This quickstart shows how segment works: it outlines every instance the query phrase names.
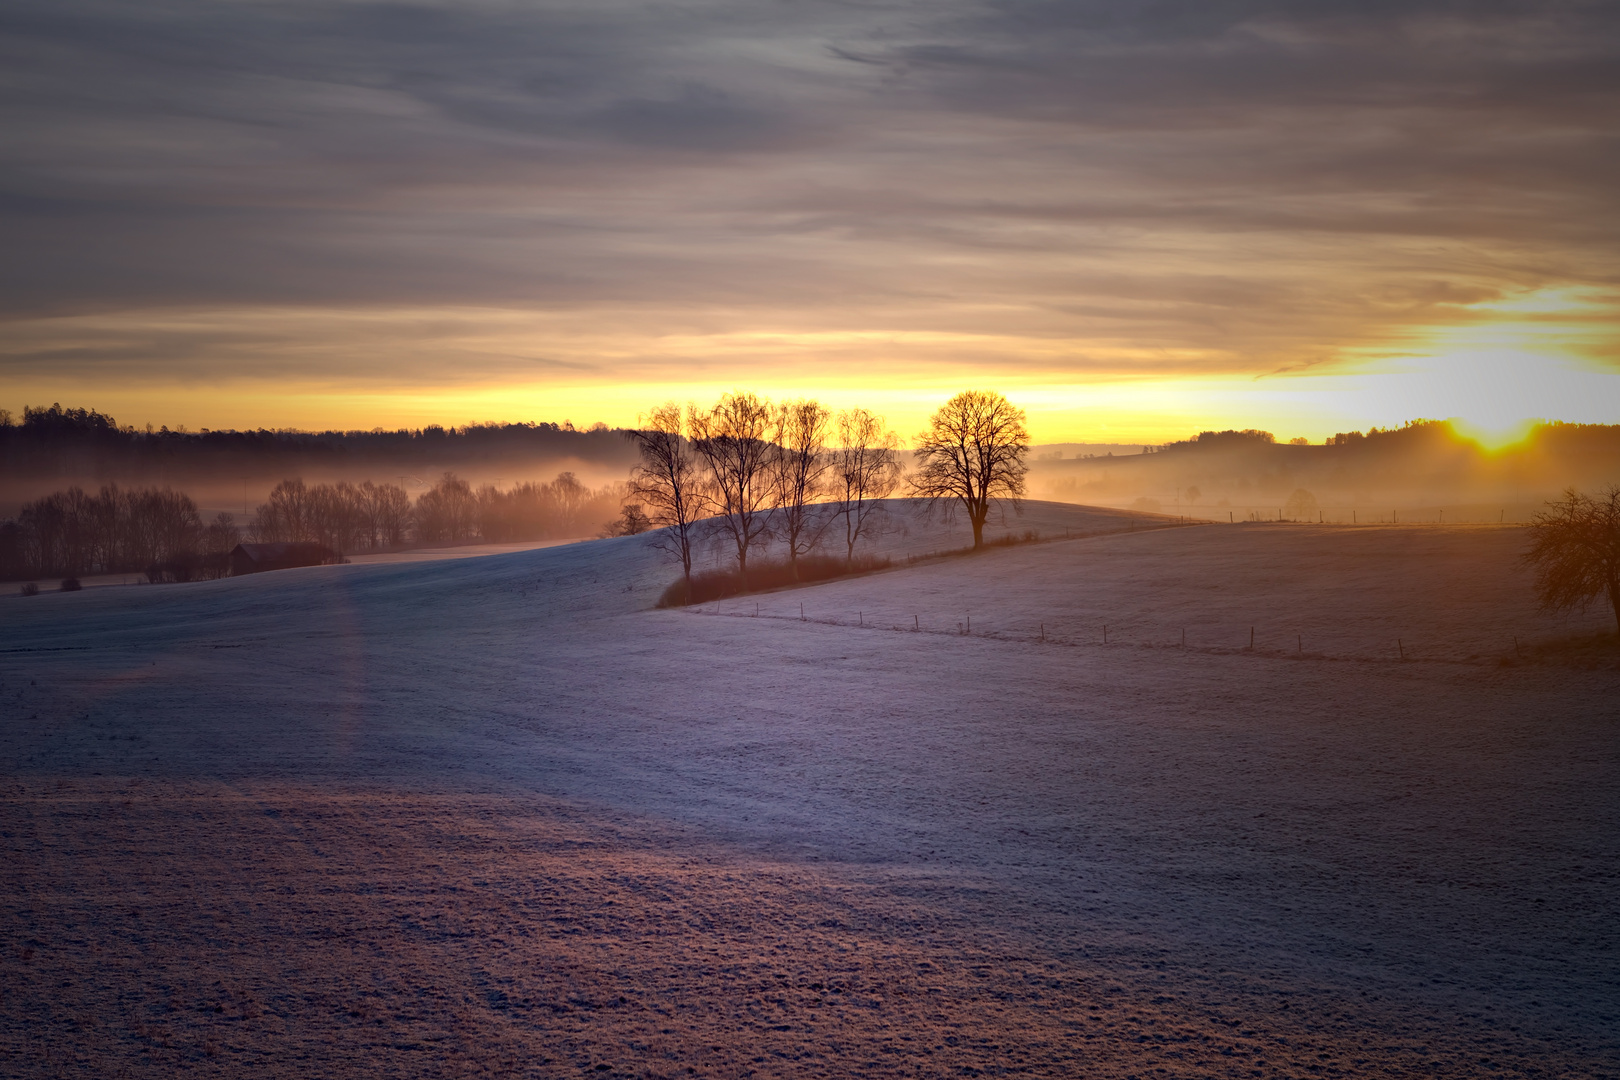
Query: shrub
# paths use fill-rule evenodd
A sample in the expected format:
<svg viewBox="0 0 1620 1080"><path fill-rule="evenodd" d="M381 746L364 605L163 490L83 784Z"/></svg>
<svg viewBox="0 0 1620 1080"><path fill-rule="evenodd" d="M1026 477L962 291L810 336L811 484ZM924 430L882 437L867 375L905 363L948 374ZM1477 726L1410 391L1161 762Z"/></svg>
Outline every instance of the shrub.
<svg viewBox="0 0 1620 1080"><path fill-rule="evenodd" d="M38 594L39 590L37 583L31 582L22 584L20 592L22 596L34 596Z"/></svg>
<svg viewBox="0 0 1620 1080"><path fill-rule="evenodd" d="M1584 610L1592 602L1607 597L1620 631L1620 486L1611 486L1594 498L1567 488L1563 499L1548 505L1549 511L1537 514L1531 525L1532 544L1521 558L1536 570L1535 587L1545 611Z"/></svg>
<svg viewBox="0 0 1620 1080"><path fill-rule="evenodd" d="M702 603L731 596L873 572L888 567L891 561L886 557L862 556L848 561L833 556L809 555L798 559L798 579L794 579L791 565L785 560L759 560L750 563L746 590L741 578L734 569L718 570L693 573L690 594L683 578L673 582L660 597L657 607L674 607Z"/></svg>
<svg viewBox="0 0 1620 1080"><path fill-rule="evenodd" d="M1010 532L999 538L986 541L986 546L1014 546L1019 544L1039 542L1040 536L1038 530L1026 530L1020 535L1016 535Z"/></svg>
<svg viewBox="0 0 1620 1080"><path fill-rule="evenodd" d="M1284 514L1289 520L1298 521L1308 521L1311 516L1319 515L1319 506L1318 501L1312 493L1301 488L1295 490L1289 497L1284 506Z"/></svg>
<svg viewBox="0 0 1620 1080"><path fill-rule="evenodd" d="M69 577L62 580L58 590L65 592L80 591L82 587L81 582L75 577Z"/></svg>

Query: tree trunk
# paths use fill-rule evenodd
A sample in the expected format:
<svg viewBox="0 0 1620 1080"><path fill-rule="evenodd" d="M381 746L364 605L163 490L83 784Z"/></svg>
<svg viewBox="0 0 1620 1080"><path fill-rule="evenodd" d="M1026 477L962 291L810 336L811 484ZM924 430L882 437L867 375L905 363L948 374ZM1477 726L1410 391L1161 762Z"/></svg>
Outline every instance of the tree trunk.
<svg viewBox="0 0 1620 1080"><path fill-rule="evenodd" d="M974 538L973 549L977 550L981 548L983 544L983 532L985 521L984 517L975 516L970 519L972 526Z"/></svg>

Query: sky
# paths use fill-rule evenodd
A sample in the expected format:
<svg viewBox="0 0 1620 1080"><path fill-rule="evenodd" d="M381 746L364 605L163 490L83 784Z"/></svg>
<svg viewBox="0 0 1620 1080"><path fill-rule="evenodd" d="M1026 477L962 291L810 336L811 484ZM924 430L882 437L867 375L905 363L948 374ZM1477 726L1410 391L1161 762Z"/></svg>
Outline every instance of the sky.
<svg viewBox="0 0 1620 1080"><path fill-rule="evenodd" d="M1620 4L1604 3L1167 0L1034 2L690 0L680 4L183 0L7 0L0 25L0 405L95 406L125 422L212 427L392 427L499 419L629 423L662 399L709 401L732 387L878 409L906 434L958 389L994 388L1027 409L1036 441L1160 442L1211 427L1262 427L1288 438L1452 416L1495 431L1529 418L1620 423Z"/></svg>

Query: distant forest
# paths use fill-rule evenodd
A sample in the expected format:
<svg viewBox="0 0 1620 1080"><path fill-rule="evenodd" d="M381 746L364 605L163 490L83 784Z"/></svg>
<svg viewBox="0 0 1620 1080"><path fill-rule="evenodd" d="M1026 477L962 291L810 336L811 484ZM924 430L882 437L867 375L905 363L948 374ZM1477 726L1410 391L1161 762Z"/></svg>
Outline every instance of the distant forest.
<svg viewBox="0 0 1620 1080"><path fill-rule="evenodd" d="M1467 439L1460 439L1451 421L1417 419L1393 428L1372 427L1366 432L1354 431L1335 434L1326 440L1325 446L1392 454L1425 450L1444 445L1467 445ZM1519 450L1546 454L1577 453L1620 454L1620 425L1578 424L1553 421L1534 425ZM1170 443L1155 449L1159 452L1184 452L1211 448L1234 449L1278 445L1272 433L1251 429L1240 430L1206 431L1191 439ZM1310 446L1307 439L1293 439L1287 446Z"/></svg>
<svg viewBox="0 0 1620 1080"><path fill-rule="evenodd" d="M599 424L585 431L553 423L488 423L449 428L433 425L417 429L306 432L291 430L220 431L121 426L112 417L92 409L52 406L25 408L19 423L9 410L0 409L0 475L46 482L56 478L143 483L242 476L361 475L378 467L439 471L512 460L553 461L572 459L625 470L637 459L634 448L621 432Z"/></svg>

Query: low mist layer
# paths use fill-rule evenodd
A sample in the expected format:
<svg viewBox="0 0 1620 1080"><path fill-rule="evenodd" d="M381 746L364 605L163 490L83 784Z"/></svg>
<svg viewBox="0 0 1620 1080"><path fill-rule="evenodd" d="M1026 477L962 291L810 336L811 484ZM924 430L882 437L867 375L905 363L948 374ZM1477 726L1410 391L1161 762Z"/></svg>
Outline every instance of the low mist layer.
<svg viewBox="0 0 1620 1080"><path fill-rule="evenodd" d="M1227 520L1323 520L1333 522L1441 522L1526 520L1567 487L1594 488L1620 481L1620 426L1549 423L1535 426L1522 441L1494 453L1460 434L1451 422L1415 421L1400 428L1334 435L1325 445L1279 444L1265 431L1205 432L1194 438L1129 454L1036 449L1028 483L1035 497Z"/></svg>
<svg viewBox="0 0 1620 1080"><path fill-rule="evenodd" d="M496 423L394 430L305 432L292 430L202 431L136 429L93 409L53 407L26 410L20 424L0 409L0 516L11 516L25 502L74 484L91 489L106 483L164 486L187 491L206 515L230 510L247 517L283 479L300 479L308 482L391 482L416 495L428 490L445 471L454 471L475 485L489 483L505 487L529 481L546 481L567 470L591 486L623 479L635 455L624 435L600 425L584 431L553 423Z"/></svg>

